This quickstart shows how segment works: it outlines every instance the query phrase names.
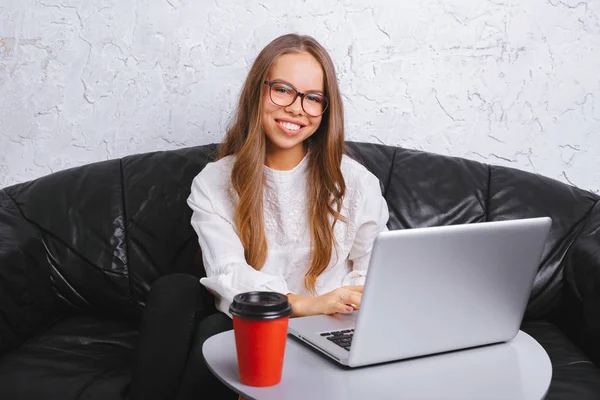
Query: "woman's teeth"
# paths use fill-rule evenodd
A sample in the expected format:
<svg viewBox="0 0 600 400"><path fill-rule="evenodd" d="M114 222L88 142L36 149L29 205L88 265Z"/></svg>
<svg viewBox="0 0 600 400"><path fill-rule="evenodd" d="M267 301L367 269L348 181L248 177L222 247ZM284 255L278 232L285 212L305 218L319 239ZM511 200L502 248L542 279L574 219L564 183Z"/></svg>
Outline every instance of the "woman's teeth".
<svg viewBox="0 0 600 400"><path fill-rule="evenodd" d="M293 123L287 122L280 122L278 123L286 129L287 129L291 131L296 131L300 129L301 127L302 126Z"/></svg>

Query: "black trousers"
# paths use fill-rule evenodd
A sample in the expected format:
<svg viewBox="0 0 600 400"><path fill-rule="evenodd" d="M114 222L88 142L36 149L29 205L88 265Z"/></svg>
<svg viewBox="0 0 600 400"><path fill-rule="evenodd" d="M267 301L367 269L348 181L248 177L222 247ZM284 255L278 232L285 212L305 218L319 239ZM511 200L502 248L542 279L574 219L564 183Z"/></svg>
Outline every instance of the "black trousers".
<svg viewBox="0 0 600 400"><path fill-rule="evenodd" d="M130 389L130 400L168 400L237 399L237 395L218 380L209 370L202 355L202 343L211 336L233 328L232 321L227 315L215 311L214 307L205 310L206 289L199 283L198 278L185 274L170 274L158 278L151 287L143 316Z"/></svg>

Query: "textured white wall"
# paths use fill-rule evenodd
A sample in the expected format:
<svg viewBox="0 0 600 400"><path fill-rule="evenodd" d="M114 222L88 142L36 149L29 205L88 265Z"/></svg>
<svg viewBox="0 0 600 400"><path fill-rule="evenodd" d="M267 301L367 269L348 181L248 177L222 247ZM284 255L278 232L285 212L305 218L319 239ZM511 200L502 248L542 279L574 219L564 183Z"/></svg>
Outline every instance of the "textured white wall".
<svg viewBox="0 0 600 400"><path fill-rule="evenodd" d="M337 67L346 108L348 138L410 147L534 171L599 193L600 183L600 2L588 0L421 0L351 1L313 0L295 1L173 0L0 0L0 187L89 162L160 149L171 149L221 140L245 74L258 51L277 35L290 32L311 34L329 49Z"/></svg>

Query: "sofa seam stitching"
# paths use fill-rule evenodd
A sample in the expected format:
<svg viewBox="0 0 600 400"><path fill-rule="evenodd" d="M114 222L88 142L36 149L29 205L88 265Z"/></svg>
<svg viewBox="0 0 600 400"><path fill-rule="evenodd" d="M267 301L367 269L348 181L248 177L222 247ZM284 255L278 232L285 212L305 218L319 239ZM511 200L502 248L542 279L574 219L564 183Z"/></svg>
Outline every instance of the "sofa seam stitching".
<svg viewBox="0 0 600 400"><path fill-rule="evenodd" d="M114 367L110 367L100 372L100 373L93 376L84 383L80 388L76 394L76 395L73 400L80 400L82 395L83 395L87 388L95 381L102 376L111 371Z"/></svg>
<svg viewBox="0 0 600 400"><path fill-rule="evenodd" d="M390 167L390 168L386 185L384 191L384 198L388 199L387 198L387 197L389 186L391 182L391 178L395 163L396 154L398 150L398 149L396 146L392 155L392 163Z"/></svg>
<svg viewBox="0 0 600 400"><path fill-rule="evenodd" d="M121 195L123 219L123 226L124 228L123 233L125 245L125 250L127 277L128 281L129 297L129 301L132 308L135 308L134 305L131 277L130 255L129 248L130 245L129 240L129 222L127 216L127 209L125 196L124 173L123 164L123 160L121 159L119 160Z"/></svg>
<svg viewBox="0 0 600 400"><path fill-rule="evenodd" d="M489 210L490 206L491 190L491 181L492 167L489 165L487 165L488 172L487 187L487 192L485 201L484 205L485 221L489 221Z"/></svg>

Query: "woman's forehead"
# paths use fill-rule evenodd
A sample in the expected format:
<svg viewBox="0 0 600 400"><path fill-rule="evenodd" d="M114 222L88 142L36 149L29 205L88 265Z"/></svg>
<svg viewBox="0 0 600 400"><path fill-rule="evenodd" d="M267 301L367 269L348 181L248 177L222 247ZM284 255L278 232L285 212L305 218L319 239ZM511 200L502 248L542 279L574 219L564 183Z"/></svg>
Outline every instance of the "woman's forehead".
<svg viewBox="0 0 600 400"><path fill-rule="evenodd" d="M293 85L298 90L302 92L309 91L324 91L324 76L323 69L318 60L308 53L293 53L283 55L278 58L272 66L269 73L269 80L283 80Z"/></svg>

